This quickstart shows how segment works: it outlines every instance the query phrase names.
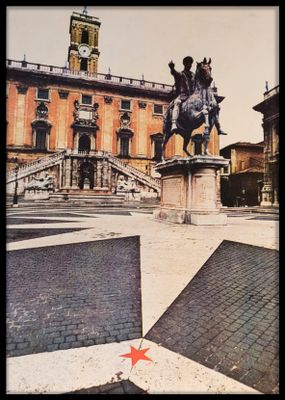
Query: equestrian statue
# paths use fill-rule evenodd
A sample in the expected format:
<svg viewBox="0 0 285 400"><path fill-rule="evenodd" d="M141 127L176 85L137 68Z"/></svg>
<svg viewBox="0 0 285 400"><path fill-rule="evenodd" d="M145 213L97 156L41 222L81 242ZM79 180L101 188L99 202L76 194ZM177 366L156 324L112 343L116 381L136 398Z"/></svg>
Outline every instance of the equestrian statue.
<svg viewBox="0 0 285 400"><path fill-rule="evenodd" d="M197 65L195 74L190 70L193 63L193 58L188 56L183 59L184 69L181 73L175 70L173 61L169 62L170 71L175 80L175 97L169 105L164 117L162 155L162 160L165 160L165 149L168 141L173 134L179 134L184 138L183 150L190 158L191 156L187 149L193 131L204 124L203 140L204 148L204 154L209 156L208 146L211 131L214 126L216 127L219 135L227 135L221 128L219 121L219 112L220 108L218 104L219 97L214 94L213 90L210 86L213 80L211 73L211 57L208 62L205 57L202 62L197 62Z"/></svg>

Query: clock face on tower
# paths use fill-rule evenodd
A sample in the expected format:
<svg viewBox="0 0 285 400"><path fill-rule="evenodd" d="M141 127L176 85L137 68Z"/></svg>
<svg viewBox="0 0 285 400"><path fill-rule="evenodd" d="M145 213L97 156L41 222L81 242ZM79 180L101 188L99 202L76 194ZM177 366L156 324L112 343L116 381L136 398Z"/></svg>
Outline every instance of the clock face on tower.
<svg viewBox="0 0 285 400"><path fill-rule="evenodd" d="M89 57L89 56L91 52L90 47L86 44L82 44L78 47L78 51L80 55L81 56L85 58Z"/></svg>

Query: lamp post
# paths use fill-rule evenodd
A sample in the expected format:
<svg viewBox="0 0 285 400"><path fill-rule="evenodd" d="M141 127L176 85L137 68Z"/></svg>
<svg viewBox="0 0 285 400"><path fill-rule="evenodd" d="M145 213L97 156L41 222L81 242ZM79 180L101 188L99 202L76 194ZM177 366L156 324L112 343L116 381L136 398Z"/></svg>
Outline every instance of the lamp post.
<svg viewBox="0 0 285 400"><path fill-rule="evenodd" d="M18 172L19 168L17 156L14 160L16 164L15 169L15 187L13 199L13 207L18 207Z"/></svg>

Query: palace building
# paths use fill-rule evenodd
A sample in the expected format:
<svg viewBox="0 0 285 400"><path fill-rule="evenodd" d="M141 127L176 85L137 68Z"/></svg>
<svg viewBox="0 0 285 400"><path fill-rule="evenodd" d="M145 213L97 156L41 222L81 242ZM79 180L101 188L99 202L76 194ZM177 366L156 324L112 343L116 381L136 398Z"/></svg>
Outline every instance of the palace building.
<svg viewBox="0 0 285 400"><path fill-rule="evenodd" d="M161 158L163 131L163 116L173 95L173 86L165 84L113 75L98 73L100 21L96 17L74 12L70 18L68 58L68 66L62 67L34 63L26 61L7 60L6 108L7 112L7 140L8 192L12 193L17 180L20 194L31 181L45 172L53 176L55 192L78 192L87 191L98 194L113 194L119 178L125 180L132 179L140 189L159 193L160 186L159 175L155 171L155 166ZM166 157L183 155L182 146L182 138L175 134L168 143ZM219 139L216 130L211 136L209 149L212 154L219 154ZM189 147L194 155L195 141Z"/></svg>
<svg viewBox="0 0 285 400"><path fill-rule="evenodd" d="M265 145L264 152L265 161L263 181L263 186L261 192L261 206L279 206L279 85L264 93L264 100L253 107L254 110L263 114L263 123L262 125L264 133L264 141Z"/></svg>

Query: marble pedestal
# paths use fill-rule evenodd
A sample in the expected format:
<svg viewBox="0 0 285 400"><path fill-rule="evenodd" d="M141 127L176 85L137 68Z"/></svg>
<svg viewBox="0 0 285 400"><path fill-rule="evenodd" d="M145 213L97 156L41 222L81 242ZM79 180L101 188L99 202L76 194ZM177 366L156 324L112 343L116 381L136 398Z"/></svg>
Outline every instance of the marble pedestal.
<svg viewBox="0 0 285 400"><path fill-rule="evenodd" d="M154 217L158 219L174 223L182 223L198 225L225 225L227 221L227 215L220 213L221 204L220 197L220 176L219 172L220 168L228 166L229 161L220 156L202 156L198 155L189 159L181 158L176 158L157 164L156 169L161 175L161 201L159 209L154 211Z"/></svg>
<svg viewBox="0 0 285 400"><path fill-rule="evenodd" d="M25 189L24 194L24 199L27 200L47 200L52 192L52 190L48 188L42 188L40 189Z"/></svg>

